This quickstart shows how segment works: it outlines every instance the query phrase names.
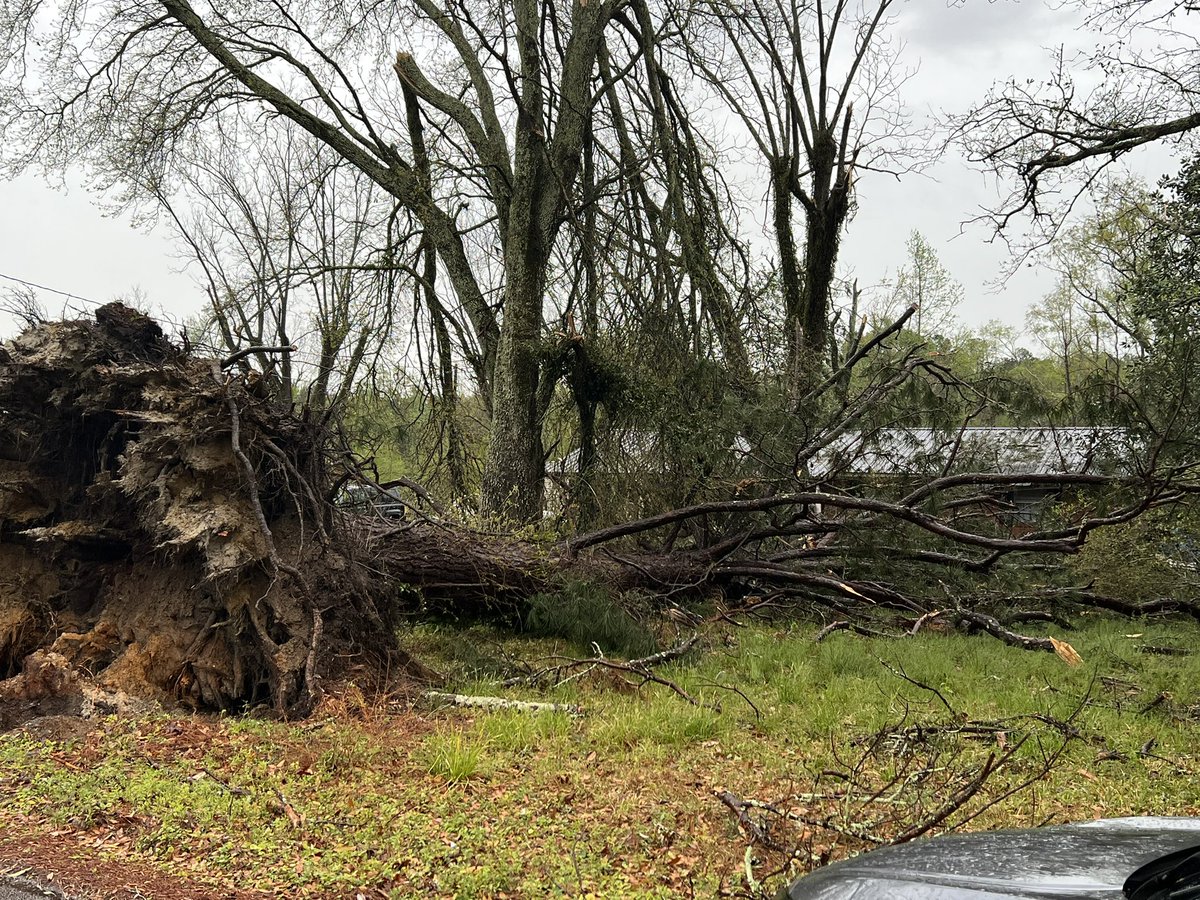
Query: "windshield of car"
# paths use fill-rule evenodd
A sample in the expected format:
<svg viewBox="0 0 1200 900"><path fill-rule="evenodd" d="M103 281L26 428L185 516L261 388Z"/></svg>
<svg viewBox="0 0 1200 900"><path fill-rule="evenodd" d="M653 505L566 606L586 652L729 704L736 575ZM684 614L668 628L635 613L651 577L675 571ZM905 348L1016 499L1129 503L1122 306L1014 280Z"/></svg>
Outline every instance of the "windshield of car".
<svg viewBox="0 0 1200 900"><path fill-rule="evenodd" d="M1124 892L1128 900L1200 900L1200 845L1168 854L1141 867L1128 878L1124 886Z"/></svg>

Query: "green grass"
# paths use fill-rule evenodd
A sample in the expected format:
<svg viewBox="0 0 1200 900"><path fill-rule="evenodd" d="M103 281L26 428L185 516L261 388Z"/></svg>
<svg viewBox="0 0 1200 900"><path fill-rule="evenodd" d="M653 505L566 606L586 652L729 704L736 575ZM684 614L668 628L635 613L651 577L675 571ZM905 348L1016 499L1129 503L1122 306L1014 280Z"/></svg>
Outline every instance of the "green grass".
<svg viewBox="0 0 1200 900"><path fill-rule="evenodd" d="M1139 646L1200 647L1200 629L1191 623L1094 618L1064 637L1078 649L1084 664L1072 668L1055 655L1011 649L988 637L935 634L887 642L838 633L816 645L812 626L752 627L709 634L707 651L658 670L702 704L695 707L661 685L625 686L617 673L597 671L550 691L500 688L496 680L514 661L576 652L566 637L521 638L474 629L469 636L477 652L463 651L461 633L426 627L409 634L408 646L468 692L578 703L587 715L426 708L364 701L350 690L301 723L163 716L137 722L114 721L81 741L60 745L12 734L0 737L0 828L31 834L50 827L78 832L103 853L151 861L225 885L238 883L296 897L411 896L508 897L672 897L745 891L745 837L713 793L721 790L895 833L881 815L892 808L833 795L843 788L823 772L857 766L867 790L918 766L971 773L1027 731L1031 739L988 786L992 796L1038 775L1044 755L1062 742L1059 730L1032 715L1067 720L1080 732L1048 776L970 823L975 828L1142 813L1193 814L1200 810L1200 657L1147 654ZM816 828L783 836L801 841L794 861L756 848L755 878L768 893L815 858L836 858L863 845L835 832ZM964 718L993 721L1007 736L890 738L869 756L867 738L888 726L950 726ZM945 797L930 786L905 793L904 801L929 807ZM1138 753L1153 738L1152 757Z"/></svg>
<svg viewBox="0 0 1200 900"><path fill-rule="evenodd" d="M487 741L480 734L470 734L459 728L451 727L440 731L426 740L423 751L427 761L427 771L432 775L446 779L450 783L458 783L483 774L483 767L489 758Z"/></svg>

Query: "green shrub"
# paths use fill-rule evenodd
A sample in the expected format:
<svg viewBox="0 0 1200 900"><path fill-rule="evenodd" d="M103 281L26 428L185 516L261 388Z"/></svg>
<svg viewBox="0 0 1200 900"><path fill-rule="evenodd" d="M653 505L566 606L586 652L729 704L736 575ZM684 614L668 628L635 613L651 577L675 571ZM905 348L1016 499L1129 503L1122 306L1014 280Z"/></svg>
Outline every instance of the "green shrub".
<svg viewBox="0 0 1200 900"><path fill-rule="evenodd" d="M1200 511L1191 503L1151 511L1126 524L1097 530L1090 535L1084 548L1070 563L1072 571L1080 581L1093 583L1097 592L1130 601L1138 601L1189 594L1200 585Z"/></svg>
<svg viewBox="0 0 1200 900"><path fill-rule="evenodd" d="M653 634L613 597L612 593L602 586L584 582L566 584L560 593L538 595L532 598L524 625L526 631L534 635L564 638L585 653L593 652L593 643L603 654L634 658L653 653L657 647Z"/></svg>

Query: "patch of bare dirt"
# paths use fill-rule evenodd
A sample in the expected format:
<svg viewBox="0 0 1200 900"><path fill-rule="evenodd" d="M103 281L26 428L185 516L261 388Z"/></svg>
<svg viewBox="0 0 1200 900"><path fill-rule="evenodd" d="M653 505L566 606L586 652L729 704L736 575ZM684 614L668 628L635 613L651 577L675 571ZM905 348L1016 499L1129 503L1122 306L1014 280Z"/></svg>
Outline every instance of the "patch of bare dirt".
<svg viewBox="0 0 1200 900"><path fill-rule="evenodd" d="M255 891L210 887L188 879L172 876L149 866L128 862L104 859L89 851L81 835L46 832L41 834L0 834L0 873L20 873L22 877L50 886L80 900L263 900L270 895Z"/></svg>

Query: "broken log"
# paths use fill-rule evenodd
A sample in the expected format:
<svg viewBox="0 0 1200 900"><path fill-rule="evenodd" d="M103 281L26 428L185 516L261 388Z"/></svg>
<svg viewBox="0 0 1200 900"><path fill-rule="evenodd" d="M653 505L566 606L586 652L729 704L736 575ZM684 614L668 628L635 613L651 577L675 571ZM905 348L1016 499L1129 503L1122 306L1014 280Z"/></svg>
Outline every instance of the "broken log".
<svg viewBox="0 0 1200 900"><path fill-rule="evenodd" d="M488 709L516 710L524 712L548 712L563 713L573 716L581 716L585 713L581 706L573 704L527 701L496 697L455 694L436 691L426 691L423 695L426 699L438 704Z"/></svg>

